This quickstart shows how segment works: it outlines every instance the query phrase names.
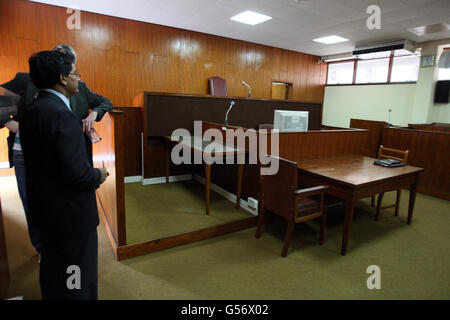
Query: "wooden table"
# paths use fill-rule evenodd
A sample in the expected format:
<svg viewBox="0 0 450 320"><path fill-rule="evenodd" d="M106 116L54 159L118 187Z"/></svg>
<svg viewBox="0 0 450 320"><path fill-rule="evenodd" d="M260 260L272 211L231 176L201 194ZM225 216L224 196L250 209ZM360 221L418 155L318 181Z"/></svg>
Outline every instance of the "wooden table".
<svg viewBox="0 0 450 320"><path fill-rule="evenodd" d="M226 164L226 157L234 157L237 155L244 155L247 151L234 146L231 146L214 141L206 140L201 137L195 136L177 137L166 136L165 138L166 144L166 183L169 183L170 169L170 145L174 143L178 144L182 144L194 152L193 158L195 162L195 152L201 157L203 163L203 158L210 159L219 155L223 160L223 164ZM210 208L210 194L211 172L211 163L204 162L205 166L205 204L206 214L209 214ZM237 188L236 195L236 208L240 209L240 202L242 187L243 167L245 163L238 164Z"/></svg>
<svg viewBox="0 0 450 320"><path fill-rule="evenodd" d="M407 165L402 167L388 168L372 164L376 159L358 155L347 155L343 156L302 161L298 163L299 173L299 183L307 186L322 185L328 185L327 193L345 200L345 205L346 209L343 232L341 254L345 255L346 253L354 211L355 203L357 199L367 197L384 192L410 187L410 193L407 223L411 224L416 194L416 187L419 174L424 169Z"/></svg>

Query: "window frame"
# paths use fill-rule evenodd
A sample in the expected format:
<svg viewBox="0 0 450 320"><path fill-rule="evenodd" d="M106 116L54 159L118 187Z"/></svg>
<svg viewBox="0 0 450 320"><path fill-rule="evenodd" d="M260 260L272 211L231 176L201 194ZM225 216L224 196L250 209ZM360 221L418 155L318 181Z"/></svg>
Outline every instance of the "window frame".
<svg viewBox="0 0 450 320"><path fill-rule="evenodd" d="M407 55L403 55L395 56L392 50L389 56L389 63L387 80L386 82L366 83L356 83L356 75L359 61L365 61L385 59L388 57L371 58L369 59L353 58L337 61L332 62L328 62L327 67L327 83L328 81L328 72L330 64L342 63L347 62L354 62L353 79L352 84L330 84L326 83L325 86L344 86L379 85L383 85L390 84L388 85L403 84L413 84L417 83L417 80L415 81L391 82L391 78L393 66L394 58L407 56L411 56L414 54Z"/></svg>
<svg viewBox="0 0 450 320"><path fill-rule="evenodd" d="M356 67L357 63L356 59L351 58L353 59L338 60L340 61L331 62L331 64L336 64L343 63L354 62L353 69L353 76L352 83L350 84L327 84L325 85L333 86L337 86L352 85L355 83L356 71ZM330 63L328 63L327 66L326 80L328 83L329 67Z"/></svg>

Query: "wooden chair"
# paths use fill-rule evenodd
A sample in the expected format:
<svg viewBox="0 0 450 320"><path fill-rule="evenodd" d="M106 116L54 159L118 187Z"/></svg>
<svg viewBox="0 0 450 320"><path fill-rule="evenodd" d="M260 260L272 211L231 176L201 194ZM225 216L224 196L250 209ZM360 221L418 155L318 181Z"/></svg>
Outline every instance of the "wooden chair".
<svg viewBox="0 0 450 320"><path fill-rule="evenodd" d="M255 237L259 238L261 234L265 211L266 209L286 220L288 224L282 251L282 257L286 256L291 239L296 223L302 222L321 217L320 236L320 244L323 244L324 238L326 218L326 207L324 204L324 194L327 187L323 186L319 186L302 189L298 189L298 182L297 163L279 158L279 171L274 175L260 175L259 184L260 191L258 224ZM312 196L319 199L311 198Z"/></svg>
<svg viewBox="0 0 450 320"><path fill-rule="evenodd" d="M209 85L210 93L211 95L220 96L227 96L227 93L226 80L220 77L216 76L209 78Z"/></svg>
<svg viewBox="0 0 450 320"><path fill-rule="evenodd" d="M387 158L393 159L404 162L406 166L408 158L409 150L404 150L406 151L391 148L387 148L382 145L380 145L378 153L378 159L389 159ZM401 189L398 189L397 192L396 203L388 206L381 207L383 196L384 198L384 193L379 193L377 204L375 217L375 221L377 221L379 217L380 210L390 208L395 206L395 216L398 216L400 200L401 193ZM375 200L375 196L372 196L372 206L374 206Z"/></svg>

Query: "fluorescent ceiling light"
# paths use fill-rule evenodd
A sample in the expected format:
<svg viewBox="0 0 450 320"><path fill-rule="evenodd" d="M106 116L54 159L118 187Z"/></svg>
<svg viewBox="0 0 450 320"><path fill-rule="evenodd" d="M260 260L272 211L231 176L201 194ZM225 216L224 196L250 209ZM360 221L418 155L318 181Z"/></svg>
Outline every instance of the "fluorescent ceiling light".
<svg viewBox="0 0 450 320"><path fill-rule="evenodd" d="M326 44L331 44L343 42L348 41L350 40L339 36L333 35L332 36L328 36L320 38L315 39L312 41L314 41Z"/></svg>
<svg viewBox="0 0 450 320"><path fill-rule="evenodd" d="M249 10L245 11L232 17L229 19L239 22L251 25L255 25L266 21L272 19L272 17L254 12Z"/></svg>

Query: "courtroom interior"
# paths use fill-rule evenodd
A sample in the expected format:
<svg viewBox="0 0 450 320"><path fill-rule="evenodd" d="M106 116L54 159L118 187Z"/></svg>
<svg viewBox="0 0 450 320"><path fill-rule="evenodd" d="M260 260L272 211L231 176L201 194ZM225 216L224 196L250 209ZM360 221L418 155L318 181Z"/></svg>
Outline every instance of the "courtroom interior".
<svg viewBox="0 0 450 320"><path fill-rule="evenodd" d="M1 0L0 5L0 84L8 82L19 72L29 72L28 59L34 53L65 43L77 51L77 70L90 89L109 99L115 107L94 125L102 140L93 145L93 167L107 167L110 175L95 193L100 220L98 231L98 280L99 300L187 300L420 299L450 299L449 241L450 209L450 1L444 0L363 1L359 0L254 0L250 1L170 0L135 0L132 5L114 1L107 8L88 0L71 1L79 6L72 9L67 1ZM30 239L13 169L8 161L7 127L0 130L0 299L40 300L39 267ZM368 267L376 265L382 272L382 288L370 287ZM260 23L241 21L238 14L249 10L263 15ZM0 112L6 112L10 94L0 87Z"/></svg>

